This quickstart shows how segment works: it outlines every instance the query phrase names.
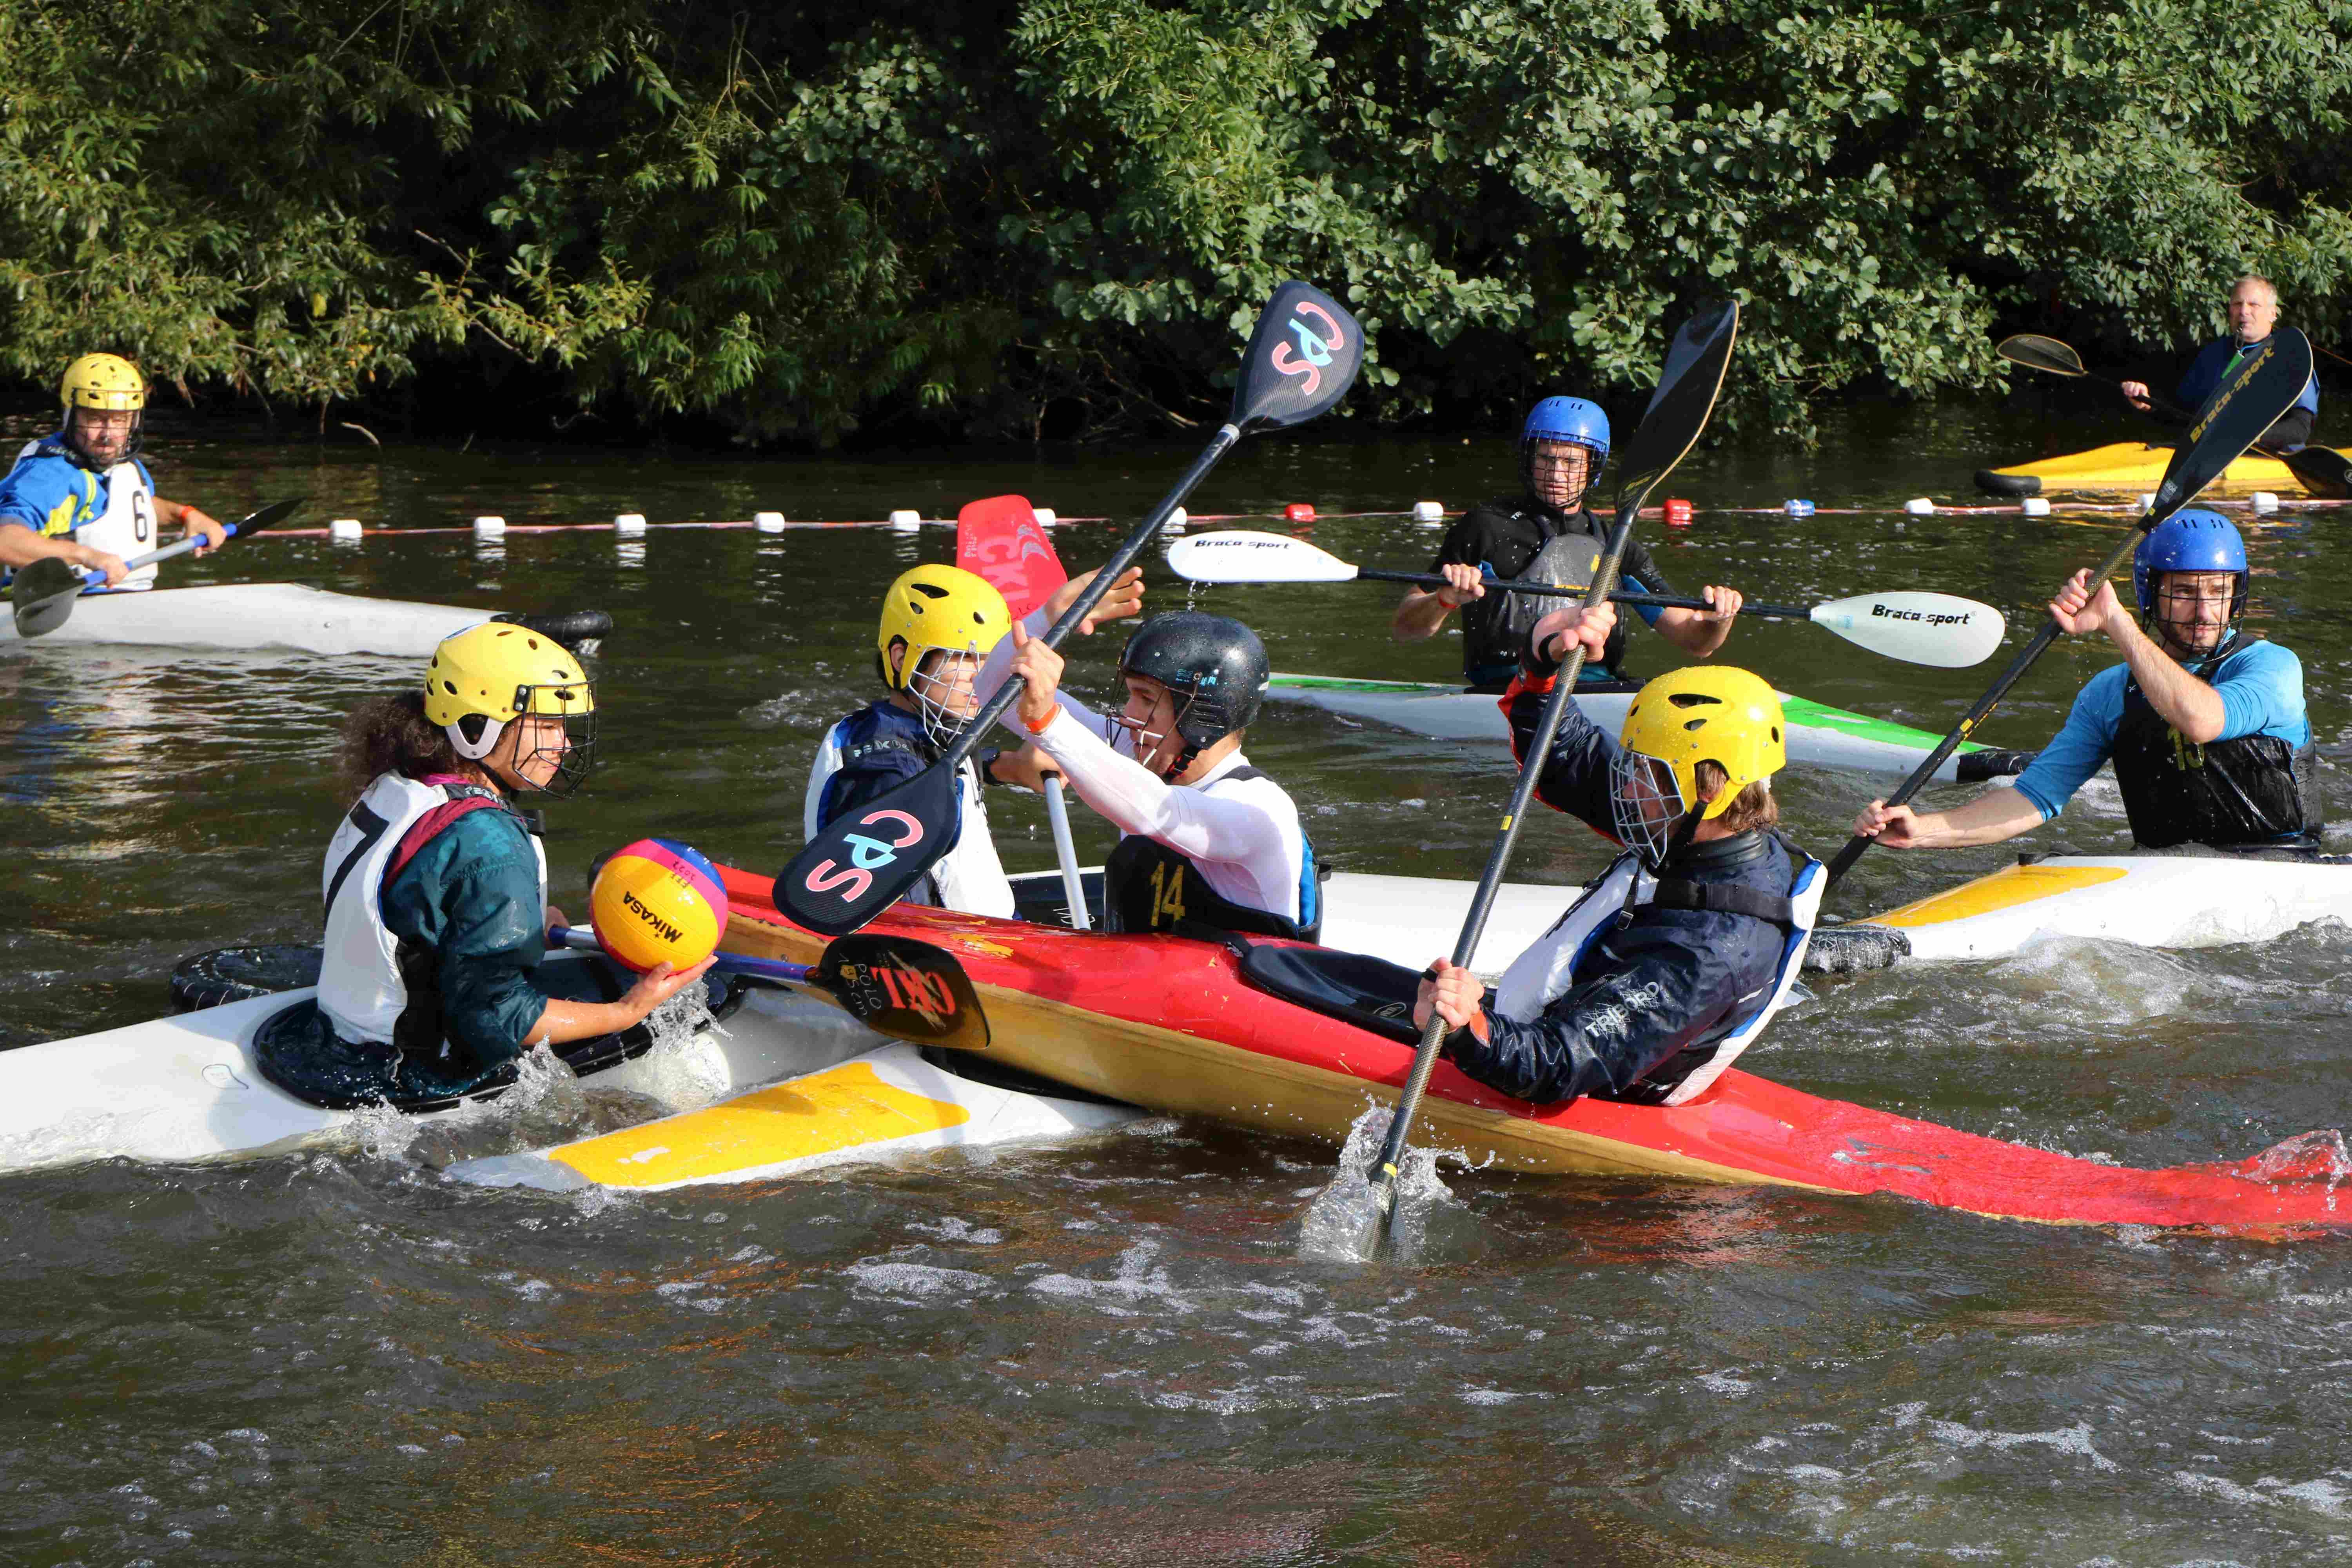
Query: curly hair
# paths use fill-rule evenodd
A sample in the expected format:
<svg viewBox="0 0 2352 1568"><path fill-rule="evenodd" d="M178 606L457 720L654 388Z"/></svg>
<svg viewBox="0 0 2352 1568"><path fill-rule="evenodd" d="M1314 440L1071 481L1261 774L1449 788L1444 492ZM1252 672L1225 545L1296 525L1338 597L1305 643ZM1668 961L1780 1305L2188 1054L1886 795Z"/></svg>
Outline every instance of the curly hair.
<svg viewBox="0 0 2352 1568"><path fill-rule="evenodd" d="M356 798L381 773L396 771L419 779L434 773L453 773L466 771L444 730L426 719L422 691L412 689L363 700L347 718L338 755L338 780L349 798Z"/></svg>

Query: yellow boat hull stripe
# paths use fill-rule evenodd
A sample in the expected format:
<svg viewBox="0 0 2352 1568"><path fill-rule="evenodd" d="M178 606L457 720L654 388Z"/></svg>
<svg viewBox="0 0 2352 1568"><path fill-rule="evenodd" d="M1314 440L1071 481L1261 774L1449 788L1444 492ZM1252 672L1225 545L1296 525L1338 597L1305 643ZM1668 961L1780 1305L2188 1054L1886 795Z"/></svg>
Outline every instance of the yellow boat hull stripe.
<svg viewBox="0 0 2352 1568"><path fill-rule="evenodd" d="M2007 868L1943 892L1871 918L1867 923L1901 928L1913 928L1940 924L2006 910L2125 879L2128 871L2116 867L2024 865Z"/></svg>
<svg viewBox="0 0 2352 1568"><path fill-rule="evenodd" d="M884 1080L867 1062L854 1061L694 1112L566 1146L549 1156L598 1183L619 1187L649 1187L731 1173L952 1128L971 1121L967 1108L912 1092Z"/></svg>

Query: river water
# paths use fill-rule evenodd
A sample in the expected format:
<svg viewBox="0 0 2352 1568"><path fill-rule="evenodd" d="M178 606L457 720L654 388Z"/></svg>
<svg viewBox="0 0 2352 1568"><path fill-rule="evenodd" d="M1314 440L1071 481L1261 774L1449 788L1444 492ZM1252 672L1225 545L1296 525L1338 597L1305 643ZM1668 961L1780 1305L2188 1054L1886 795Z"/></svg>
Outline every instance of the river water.
<svg viewBox="0 0 2352 1568"><path fill-rule="evenodd" d="M0 1222L0 1562L356 1562L1787 1563L2334 1563L2352 1531L2352 1254L2335 1237L2285 1243L2000 1223L1891 1200L1448 1173L1447 1225L1419 1263L1356 1267L1300 1258L1300 1217L1333 1162L1327 1146L1157 1118L1092 1140L650 1198L483 1193L443 1181L423 1140L196 1171L115 1164L7 1178ZM377 529L361 546L262 538L173 573L179 583L290 578L355 593L516 609L603 605L622 622L599 663L604 767L551 817L553 888L572 901L597 851L655 831L764 869L797 847L803 779L821 729L868 696L874 596L904 564L951 556L946 530L516 534L499 552L418 529L498 511L516 524L610 517L867 519L1016 489L1064 513L1134 521L1192 448L753 461L634 452L331 448L163 425L152 444L161 487L227 518L286 493ZM396 661L18 649L0 654L0 1048L157 1016L173 959L212 944L313 939L334 723L352 701L414 675ZM2150 1165L2236 1157L2352 1118L2345 930L2330 925L2258 946L2171 952L2064 943L1991 964L1824 979L1742 1064L1802 1089L2052 1148ZM1854 410L1810 454L1748 437L1696 455L1666 488L1703 509L1694 528L1644 532L1675 582L1799 604L1886 586L1941 588L2000 604L2021 630L2055 581L2111 546L2115 520L1902 515L1906 496L1967 499L1971 468L2126 433L2022 399L2002 406ZM1251 757L1293 789L1324 852L1348 868L1474 877L1510 781L1496 755L1280 706L1252 734ZM1258 438L1209 479L1194 511L1394 511L1427 496L1458 506L1505 487L1504 441ZM2257 625L2303 655L2325 772L2341 812L2351 648L2325 510L2279 520L2257 538ZM1263 629L1279 669L1442 679L1459 645L1390 643L1388 589L1328 585L1203 595ZM1990 676L1885 664L1810 627L1747 624L1727 655L1814 699L1942 729ZM1867 858L1835 907L1859 915L1997 866L2011 850ZM2068 641L2045 658L1982 738L2035 745L2105 656ZM1795 767L1781 781L1790 827L1825 855L1874 781ZM1437 534L1386 515L1326 520L1315 537L1349 560L1419 568ZM1599 841L1552 818L1531 826L1515 877L1570 884L1605 861ZM2121 845L2120 805L2096 784L2035 847ZM997 806L1008 863L1050 864L1041 811ZM1793 496L1865 511L1805 521L1706 510ZM1058 533L1074 569L1112 547L1109 525ZM1073 662L1079 690L1108 688L1108 637Z"/></svg>

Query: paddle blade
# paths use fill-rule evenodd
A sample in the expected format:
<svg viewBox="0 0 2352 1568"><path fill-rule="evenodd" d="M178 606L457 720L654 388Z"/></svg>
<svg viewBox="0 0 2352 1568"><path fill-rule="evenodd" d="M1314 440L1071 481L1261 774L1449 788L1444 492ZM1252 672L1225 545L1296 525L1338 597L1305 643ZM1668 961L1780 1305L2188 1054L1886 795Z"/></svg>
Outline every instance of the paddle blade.
<svg viewBox="0 0 2352 1568"><path fill-rule="evenodd" d="M2067 377L2084 377L2087 373L2075 350L2062 341L2037 334L2018 334L2006 339L1997 345L1996 352L2001 358L2032 369Z"/></svg>
<svg viewBox="0 0 2352 1568"><path fill-rule="evenodd" d="M830 943L811 973L859 1021L877 1031L901 1039L961 1050L987 1050L992 1039L986 1016L967 973L950 954L931 943L894 936L849 936Z"/></svg>
<svg viewBox="0 0 2352 1568"><path fill-rule="evenodd" d="M12 584L11 595L16 629L20 637L29 638L42 636L55 630L70 617L75 601L87 586L81 572L59 557L42 557L17 569Z"/></svg>
<svg viewBox="0 0 2352 1568"><path fill-rule="evenodd" d="M1633 437L1627 442L1616 489L1621 516L1628 506L1638 508L1646 495L1682 459L1704 428L1725 376L1737 336L1738 312L1736 302L1704 308L1683 327L1669 348L1657 387Z"/></svg>
<svg viewBox="0 0 2352 1568"><path fill-rule="evenodd" d="M1954 668L1974 666L1990 657L2004 639L2005 618L1991 605L1939 593L1907 591L1854 596L1813 607L1810 619L1844 639L1889 658L1926 666Z"/></svg>
<svg viewBox="0 0 2352 1568"><path fill-rule="evenodd" d="M817 833L776 879L772 895L775 907L798 925L828 936L843 936L862 928L908 890L926 870L954 845L961 826L956 769L936 764L864 806L848 811Z"/></svg>
<svg viewBox="0 0 2352 1568"><path fill-rule="evenodd" d="M1230 422L1242 431L1288 426L1317 417L1338 403L1353 383L1362 361L1362 333L1353 317L1328 296L1307 283L1294 280L1281 284L1259 318L1246 350Z"/></svg>
<svg viewBox="0 0 2352 1568"><path fill-rule="evenodd" d="M2292 406L2312 377L2313 355L2307 338L2297 329L2280 328L2221 384L2200 409L2183 444L2176 451L2148 510L2137 526L2148 531L2192 500Z"/></svg>
<svg viewBox="0 0 2352 1568"><path fill-rule="evenodd" d="M306 496L273 502L257 510L231 526L229 531L233 536L242 537L268 529L287 519L308 500Z"/></svg>
<svg viewBox="0 0 2352 1568"><path fill-rule="evenodd" d="M2324 447L2308 447L2284 455L2281 458L2305 489L2312 496L2326 499L2352 498L2352 465L2340 451Z"/></svg>
<svg viewBox="0 0 2352 1568"><path fill-rule="evenodd" d="M1043 604L1067 580L1067 574L1028 500L1016 494L975 500L960 510L957 521L957 566L982 578L1003 593L1013 618L1020 619Z"/></svg>
<svg viewBox="0 0 2352 1568"><path fill-rule="evenodd" d="M1196 582L1230 584L1300 583L1337 583L1355 580L1359 568L1303 540L1264 531L1234 530L1188 535L1171 545L1167 553L1168 563L1179 575Z"/></svg>

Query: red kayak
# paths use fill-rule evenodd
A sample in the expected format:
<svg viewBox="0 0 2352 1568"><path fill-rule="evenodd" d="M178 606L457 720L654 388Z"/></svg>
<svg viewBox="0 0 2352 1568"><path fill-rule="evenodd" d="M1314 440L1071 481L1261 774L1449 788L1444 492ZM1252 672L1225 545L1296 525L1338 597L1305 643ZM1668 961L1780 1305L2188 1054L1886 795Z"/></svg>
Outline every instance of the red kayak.
<svg viewBox="0 0 2352 1568"><path fill-rule="evenodd" d="M992 1026L989 1058L1064 1085L1157 1110L1339 1142L1370 1102L1393 1103L1412 1060L1409 970L1302 943L1254 940L1229 944L1157 935L1112 935L899 905L866 929L937 944L965 966ZM2116 1166L2023 1146L1810 1095L1732 1068L1695 1101L1666 1109L1583 1100L1549 1109L1506 1097L1440 1064L1423 1103L1415 1142L1514 1170L1801 1187L1852 1194L1886 1194L1993 1216L2063 1224L2127 1224L2273 1232L2352 1222L2352 1164L2336 1132L2310 1132L2240 1163L2149 1170ZM786 921L769 900L769 879L721 867L730 902L728 951L807 963L817 960L825 940Z"/></svg>

